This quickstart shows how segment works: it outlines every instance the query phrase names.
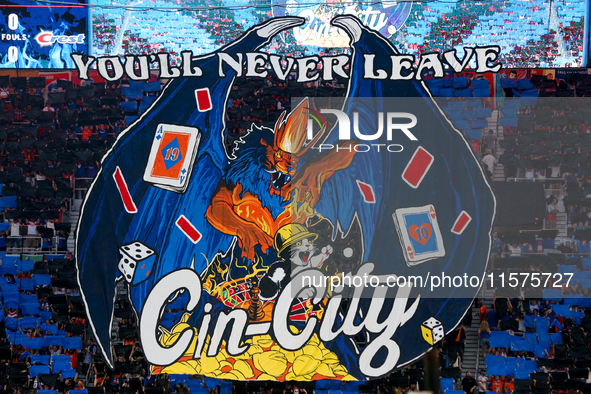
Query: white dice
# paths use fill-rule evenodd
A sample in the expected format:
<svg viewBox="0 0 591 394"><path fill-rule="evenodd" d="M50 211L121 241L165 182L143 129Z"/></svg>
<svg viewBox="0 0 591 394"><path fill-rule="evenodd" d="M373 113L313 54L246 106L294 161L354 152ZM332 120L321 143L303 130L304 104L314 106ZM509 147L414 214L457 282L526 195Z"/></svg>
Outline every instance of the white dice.
<svg viewBox="0 0 591 394"><path fill-rule="evenodd" d="M432 345L438 342L444 338L445 334L444 329L441 322L432 317L427 320L421 324L421 329L423 337L425 341Z"/></svg>
<svg viewBox="0 0 591 394"><path fill-rule="evenodd" d="M119 270L127 282L135 285L141 283L149 277L155 262L157 254L155 250L137 241L124 245L120 247L121 258L118 265Z"/></svg>

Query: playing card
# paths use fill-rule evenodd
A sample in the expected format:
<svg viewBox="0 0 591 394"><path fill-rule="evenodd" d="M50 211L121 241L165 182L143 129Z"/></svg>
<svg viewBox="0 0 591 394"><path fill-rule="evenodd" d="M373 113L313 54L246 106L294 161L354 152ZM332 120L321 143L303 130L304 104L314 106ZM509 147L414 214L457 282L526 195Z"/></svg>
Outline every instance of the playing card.
<svg viewBox="0 0 591 394"><path fill-rule="evenodd" d="M208 88L205 88L201 89L197 89L195 92L196 99L197 105L199 112L204 112L208 111L212 109L212 104L210 92Z"/></svg>
<svg viewBox="0 0 591 394"><path fill-rule="evenodd" d="M396 210L392 216L397 230L406 261L409 266L414 266L432 259L445 256L445 251L442 236L438 225L436 212L434 206L430 204L425 206L417 207L401 208Z"/></svg>
<svg viewBox="0 0 591 394"><path fill-rule="evenodd" d="M462 234L472 219L468 213L464 211L462 211L456 220L452 228L451 232L458 235Z"/></svg>
<svg viewBox="0 0 591 394"><path fill-rule="evenodd" d="M191 241L195 244L200 240L202 235L188 219L184 215L180 215L175 224Z"/></svg>
<svg viewBox="0 0 591 394"><path fill-rule="evenodd" d="M153 183L157 187L176 192L182 193L186 190L198 149L200 138L200 132L198 128L165 124L159 124L156 130L147 165L145 170L143 179L147 182Z"/></svg>
<svg viewBox="0 0 591 394"><path fill-rule="evenodd" d="M363 199L365 203L375 203L376 201L375 194L373 188L370 184L356 180L357 184L362 195Z"/></svg>
<svg viewBox="0 0 591 394"><path fill-rule="evenodd" d="M418 188L433 163L434 159L433 155L432 155L422 147L418 147L408 163L402 174L402 179L414 189Z"/></svg>

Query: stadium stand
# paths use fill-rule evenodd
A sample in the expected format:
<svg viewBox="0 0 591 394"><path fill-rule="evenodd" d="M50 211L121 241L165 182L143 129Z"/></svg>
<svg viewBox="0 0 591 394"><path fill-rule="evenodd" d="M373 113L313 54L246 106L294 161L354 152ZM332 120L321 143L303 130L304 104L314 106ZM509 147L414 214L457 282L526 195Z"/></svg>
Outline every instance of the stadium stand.
<svg viewBox="0 0 591 394"><path fill-rule="evenodd" d="M485 0L476 2L472 1L414 3L405 24L389 38L391 42L408 53L417 55L429 51L442 51L455 48L461 51L462 46L487 45L499 45L501 49L501 59L507 67L515 68L530 67L575 67L581 65L584 10L584 1L557 1ZM272 6L252 8L241 7L219 10L195 10L158 12L151 7L178 7L171 2L163 0L133 3L139 7L146 5L146 9L132 11L123 7L125 0L99 0L96 5L118 5L122 8L93 8L94 47L97 55L101 55L126 52L138 54L162 51L171 53L174 61L179 61L181 49L190 49L196 54L209 53L237 37L252 26L275 14L279 9ZM274 41L267 47L267 51L283 55L308 55L327 52L332 48L293 45L295 38L291 32ZM227 1L226 5L242 6L240 1ZM331 50L344 51L342 47ZM193 6L205 5L198 2Z"/></svg>
<svg viewBox="0 0 591 394"><path fill-rule="evenodd" d="M72 190L87 188L100 166L100 160L119 132L153 101L161 88L158 80L138 84L132 83L105 86L105 82L78 87L69 81L59 80L47 89L46 99L41 91L45 86L45 78L17 78L4 78L0 83L8 92L2 100L2 127L0 134L2 156L1 161L0 182L2 186L0 203L5 221L2 225L4 250L10 253L35 254L41 251L69 251L67 244L71 232L68 217L74 195Z"/></svg>
<svg viewBox="0 0 591 394"><path fill-rule="evenodd" d="M10 78L2 76L0 82L4 94L0 99L0 199L2 216L0 246L0 271L3 278L0 288L3 312L0 316L0 348L3 372L0 384L4 390L20 389L51 393L72 391L82 393L105 391L98 388L104 382L105 386L132 388L140 371L132 362L142 359L133 349L134 328L128 330L132 316L123 308L115 314L123 316L116 335L120 335L122 346L115 349L120 361L112 380L99 373L104 366L96 356L97 349L88 333L85 313L78 287L73 258L71 212L73 201L83 196L75 193L87 188L100 167L100 159L122 129L153 101L161 89L160 82L155 79L142 84L126 83L106 86L104 82L76 86L71 81L61 80L47 86L44 77ZM121 380L121 367L132 374Z"/></svg>
<svg viewBox="0 0 591 394"><path fill-rule="evenodd" d="M59 80L54 88L47 90L47 100L35 93L46 83L40 80L12 78L3 105L5 161L3 165L4 183L1 197L9 202L4 207L5 229L10 232L1 268L8 284L1 286L5 310L4 320L6 336L14 349L7 358L18 364L24 363L23 374L40 389L62 391L66 389L120 391L162 392L189 388L193 391L222 390L220 381L179 376L151 375L137 345L137 329L134 316L124 290L120 288L116 306L112 333L118 341L113 349L117 362L115 370L111 372L98 353L87 326L76 282L68 234L71 230L68 216L75 200L80 199L100 167L100 158L126 124L131 123L156 98L162 83L156 80L145 83L123 82L114 86L98 83L78 87L67 81ZM271 75L267 80L238 79L230 96L227 124L229 148L256 123L272 128L281 111L290 107L290 97L344 97L347 80L297 84L291 77L283 83ZM490 97L493 89L486 77L455 76L443 79L432 79L427 82L445 112L472 143L475 153L480 152L492 113ZM378 387L415 389L424 385L422 366L415 364L382 380L355 387L329 381L325 390L319 381L315 391L374 392ZM466 329L460 328L444 342L440 356L446 379L460 379ZM166 313L166 325L172 325L180 319L181 312L172 306ZM59 206L61 215L50 213L53 206ZM306 385L299 385L299 390L306 390ZM58 236L49 231L52 225ZM9 155L20 152L23 156Z"/></svg>
<svg viewBox="0 0 591 394"><path fill-rule="evenodd" d="M289 393L401 393L425 388L425 372L420 361L377 381L363 382L268 383L247 388L246 383L229 384L218 379L199 376L151 374L138 342L137 322L123 286L118 289L113 324L115 370L108 369L91 337L77 283L73 259L72 224L76 199L80 201L100 167L100 159L120 132L154 101L166 81L99 83L78 86L62 79L49 89L41 78L0 78L0 85L8 94L0 98L1 206L4 217L0 242L0 271L6 282L0 285L4 313L0 317L0 356L5 374L0 377L2 389L17 388L22 393L98 393L103 392L186 393L244 392ZM507 232L493 236L493 263L490 273L496 277L535 272L568 275L574 285L565 290L563 279L549 281L542 289L524 285L511 294L500 288L485 288L460 325L438 345L442 393L458 394L472 387L482 392L580 392L588 389L589 348L585 332L591 328L591 275L591 216L586 192L591 175L589 114L580 98L591 94L591 80L586 75L574 74L559 82L541 75L524 78L503 78L498 81L505 97L490 98L496 94L489 78L462 75L426 81L441 108L472 145L491 181L543 181L549 207L556 205L566 219L551 228L551 215L544 218L549 231ZM533 20L549 11L535 2L502 1L471 8L442 3L415 6L404 43L407 49L421 51L490 42L487 27L504 26L496 36L511 67L551 64L580 56L581 12L579 4L560 1L551 6L563 23L556 31L540 23L524 24L510 15L530 6ZM119 18L125 20L125 10L115 9L108 15L94 15L100 21L95 40L105 54L121 46L126 52L143 53L165 50L178 54L189 36L208 53L228 41L258 18L242 10L243 23L235 22L236 16L216 14L186 14L181 21L172 16L164 20L167 27L181 25L187 32L178 39L163 34L157 41L152 30L141 27L153 23L149 13L139 12L117 29ZM298 84L291 78L282 83L272 75L266 80L237 79L228 104L227 143L229 148L255 124L272 127L282 111L290 108L290 97L343 97L347 80ZM269 46L277 52L296 50L296 41L290 36ZM169 326L179 321L182 312L171 304L164 319ZM338 47L325 52L335 54L344 51ZM542 54L532 62L527 59L536 52ZM230 35L217 33L222 29L232 30ZM426 45L414 47L428 37Z"/></svg>

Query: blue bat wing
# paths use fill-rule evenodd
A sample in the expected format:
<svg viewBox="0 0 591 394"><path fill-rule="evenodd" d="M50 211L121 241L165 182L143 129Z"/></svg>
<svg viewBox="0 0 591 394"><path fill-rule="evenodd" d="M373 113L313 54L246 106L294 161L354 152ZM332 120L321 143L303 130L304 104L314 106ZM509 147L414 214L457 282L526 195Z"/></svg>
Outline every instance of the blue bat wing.
<svg viewBox="0 0 591 394"><path fill-rule="evenodd" d="M364 134L374 134L378 127L377 112L413 113L418 120L417 125L410 130L418 140L412 141L399 131L395 132L391 141L387 140L385 130L378 141L358 141L367 144L382 144L380 153L375 145L371 152L357 153L349 167L336 173L323 185L317 211L346 231L356 216L362 225L364 241L364 260L376 264L374 274L420 275L424 277L441 273L483 277L490 250L490 233L494 217L496 202L490 186L470 145L439 108L423 82L414 80L369 79L364 76L365 54L374 56L374 70L392 70L391 56L398 54L394 47L382 37L362 25L359 20L351 16L338 16L331 22L346 31L351 38L353 51L349 90L343 110L353 121L353 112L359 113L359 129ZM409 362L422 354L430 346L419 336L418 342L414 341L419 324L430 317L435 317L442 321L446 332L451 331L460 320L476 294L477 288L461 292L451 285L430 293L428 288L413 288L413 297L421 297L421 306L411 320L394 335L403 348L398 366ZM405 263L403 243L394 223L393 215L397 209L434 205L445 251L443 256L415 266ZM418 187L412 188L402 177L405 168L419 147L433 155L433 162ZM465 231L460 234L451 233L452 227L463 210L472 217ZM362 182L372 188L376 203L368 203L364 199L358 182ZM397 153L389 152L385 147L391 144L401 144L404 150ZM337 133L333 132L325 143L335 145L339 142Z"/></svg>
<svg viewBox="0 0 591 394"><path fill-rule="evenodd" d="M131 288L131 300L138 315L148 292L162 276L176 269L193 266L199 272L206 267L208 258L230 246L232 237L215 230L203 217L228 161L224 139L224 123L227 101L236 73L233 69L225 70L225 77L219 77L217 55L215 54L193 59L191 66L201 68L202 76L173 79L149 109L122 134L114 146L103 159L101 170L88 192L78 225L76 251L78 278L82 295L96 339L108 363L112 366L110 336L116 283L119 278L118 267L120 256L116 247L134 241L138 241L155 250L158 258L152 269L146 273L147 279ZM201 142L188 188L183 194L161 189L143 181L143 175L157 127L160 123L196 127L201 131ZM220 50L230 55L253 51L267 44L279 31L302 24L304 19L287 17L274 19L252 28L239 40ZM117 168L121 171L137 209L135 214L126 213L113 176ZM196 246L174 223L181 213L202 235ZM209 88L213 108L201 113L197 108L195 90Z"/></svg>

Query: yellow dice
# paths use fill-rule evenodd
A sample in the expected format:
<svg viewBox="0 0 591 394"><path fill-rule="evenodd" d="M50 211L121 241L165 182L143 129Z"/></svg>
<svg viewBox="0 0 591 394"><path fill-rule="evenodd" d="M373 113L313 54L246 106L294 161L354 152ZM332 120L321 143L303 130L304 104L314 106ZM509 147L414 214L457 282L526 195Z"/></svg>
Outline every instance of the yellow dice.
<svg viewBox="0 0 591 394"><path fill-rule="evenodd" d="M445 335L442 323L433 317L432 317L427 320L421 324L421 329L424 340L431 345L433 345L443 339L444 335Z"/></svg>

